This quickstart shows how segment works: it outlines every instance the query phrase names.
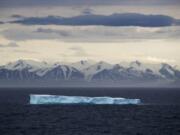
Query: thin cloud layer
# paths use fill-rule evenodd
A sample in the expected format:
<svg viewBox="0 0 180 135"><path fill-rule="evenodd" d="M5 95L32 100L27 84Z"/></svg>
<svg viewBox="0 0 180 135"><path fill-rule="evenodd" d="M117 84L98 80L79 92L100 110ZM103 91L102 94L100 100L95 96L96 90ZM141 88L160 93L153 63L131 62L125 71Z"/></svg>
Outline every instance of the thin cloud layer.
<svg viewBox="0 0 180 135"><path fill-rule="evenodd" d="M13 47L11 48L18 47L20 46L13 42L11 42L6 45L4 45L0 44L0 48L10 48Z"/></svg>
<svg viewBox="0 0 180 135"><path fill-rule="evenodd" d="M79 26L99 25L108 26L132 26L151 27L162 27L166 26L179 25L180 23L179 24L180 21L172 17L163 15L147 15L135 13L124 13L120 14L113 14L108 16L104 15L92 15L94 14L86 15L81 15L73 17L61 17L57 16L37 17L29 17L21 19L19 19L15 21L11 21L10 23L16 23L26 25L60 25Z"/></svg>
<svg viewBox="0 0 180 135"><path fill-rule="evenodd" d="M137 40L156 39L173 39L178 40L180 37L180 27L178 26L164 27L152 27L154 28L148 27L117 27L95 26L80 26L76 27L70 26L63 27L65 26L57 26L54 28L50 28L52 27L48 25L48 26L41 27L37 26L37 28L34 28L34 26L29 26L28 28L21 26L14 28L8 29L1 32L0 33L2 36L9 40L17 41L36 40L57 40L67 42L113 42L132 41Z"/></svg>
<svg viewBox="0 0 180 135"><path fill-rule="evenodd" d="M87 52L81 47L80 47L76 46L78 47L74 47L68 48L73 51L73 55L78 57L87 56L88 56Z"/></svg>

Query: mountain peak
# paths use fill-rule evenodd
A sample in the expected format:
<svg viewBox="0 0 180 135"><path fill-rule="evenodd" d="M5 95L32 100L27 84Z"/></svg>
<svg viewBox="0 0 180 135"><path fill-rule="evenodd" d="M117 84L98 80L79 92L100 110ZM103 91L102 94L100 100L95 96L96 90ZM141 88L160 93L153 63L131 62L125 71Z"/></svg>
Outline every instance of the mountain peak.
<svg viewBox="0 0 180 135"><path fill-rule="evenodd" d="M131 66L141 66L142 65L141 62L140 62L137 60L130 63Z"/></svg>
<svg viewBox="0 0 180 135"><path fill-rule="evenodd" d="M9 64L5 65L6 68L11 69L17 69L21 70L22 69L31 67L31 66L33 62L32 60L18 60L18 61L7 63Z"/></svg>
<svg viewBox="0 0 180 135"><path fill-rule="evenodd" d="M71 66L80 70L82 70L94 64L94 61L88 60L80 60L82 61L75 62L71 64Z"/></svg>
<svg viewBox="0 0 180 135"><path fill-rule="evenodd" d="M41 62L33 60L23 60L21 59L13 62L11 62L4 66L6 68L12 70L21 70L26 68L34 70L41 68L45 68L51 65L47 65L49 64L45 62Z"/></svg>

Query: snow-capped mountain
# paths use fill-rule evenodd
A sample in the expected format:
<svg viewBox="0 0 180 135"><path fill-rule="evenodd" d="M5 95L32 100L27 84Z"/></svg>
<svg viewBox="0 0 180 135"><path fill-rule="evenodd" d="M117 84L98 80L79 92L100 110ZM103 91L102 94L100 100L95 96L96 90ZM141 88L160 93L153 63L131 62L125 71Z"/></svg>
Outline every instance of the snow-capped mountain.
<svg viewBox="0 0 180 135"><path fill-rule="evenodd" d="M118 64L117 64L112 67L114 68L109 69L105 69L100 72L96 74L92 77L92 80L103 80L105 79L111 81L115 81L126 80L130 81L128 80L135 81L144 81L162 79L158 74L152 73L154 72L150 69L143 70L140 68L135 67L137 68L135 68L131 66L127 67L124 67Z"/></svg>
<svg viewBox="0 0 180 135"><path fill-rule="evenodd" d="M32 72L37 70L40 69L50 68L52 65L46 62L42 62L30 60L18 60L18 61L7 63L9 64L2 66L5 68L11 70L22 70L26 68L27 69L30 71L32 71Z"/></svg>
<svg viewBox="0 0 180 135"><path fill-rule="evenodd" d="M0 79L7 79L12 80L10 79L20 80L29 79L27 80L40 79L45 79L50 80L48 79L56 80L60 80L83 79L84 77L83 73L82 73L74 67L65 65L61 65L58 63L53 64L49 64L45 62L40 62L29 60L17 60L19 61L12 62L0 67Z"/></svg>
<svg viewBox="0 0 180 135"><path fill-rule="evenodd" d="M19 61L12 62L2 66L0 66L0 80L22 80L20 81L29 80L40 80L73 81L98 82L96 81L115 82L130 81L135 82L139 81L144 82L150 82L155 81L153 82L162 81L168 81L175 82L180 81L180 70L177 69L176 66L172 66L168 64L163 63L157 64L152 64L142 63L138 61L134 61L129 63L112 64L102 61L98 62L88 61L81 61L74 63L70 63L65 65L60 63L48 64L50 63L28 60L17 60Z"/></svg>
<svg viewBox="0 0 180 135"><path fill-rule="evenodd" d="M48 71L46 73L42 78L45 79L50 79L54 80L52 79L59 80L83 80L84 78L83 72L82 74L80 71L73 67L65 65L57 65L55 66Z"/></svg>
<svg viewBox="0 0 180 135"><path fill-rule="evenodd" d="M88 67L82 70L82 71L84 74L86 80L91 80L92 77L96 74L104 70L105 69L111 69L112 67L112 65L103 61L102 61L95 63L95 64Z"/></svg>
<svg viewBox="0 0 180 135"><path fill-rule="evenodd" d="M122 63L119 64L126 68L129 68L130 67L136 70L145 71L148 69L153 71L155 73L160 75L159 70L162 66L162 64L161 63L157 64L146 63L142 63L138 61L135 61L128 63L127 62L125 63L126 62Z"/></svg>
<svg viewBox="0 0 180 135"><path fill-rule="evenodd" d="M19 61L11 62L3 66L0 67L11 71L15 71L19 72L27 70L28 72L36 74L38 76L42 76L53 67L53 64L50 64L46 62L42 62L30 60L17 60Z"/></svg>
<svg viewBox="0 0 180 135"><path fill-rule="evenodd" d="M70 65L75 68L81 71L89 67L94 64L95 64L95 62L91 60L80 60L82 61L75 62L71 64Z"/></svg>

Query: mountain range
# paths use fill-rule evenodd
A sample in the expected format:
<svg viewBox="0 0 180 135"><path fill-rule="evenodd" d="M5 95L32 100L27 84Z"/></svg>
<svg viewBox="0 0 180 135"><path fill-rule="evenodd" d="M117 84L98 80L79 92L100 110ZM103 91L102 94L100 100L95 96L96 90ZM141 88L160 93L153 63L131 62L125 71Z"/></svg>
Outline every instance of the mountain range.
<svg viewBox="0 0 180 135"><path fill-rule="evenodd" d="M91 61L84 61L84 60L73 63L55 63L51 64L46 62L41 62L30 60L17 60L19 61L12 62L5 65L0 66L0 85L4 84L5 85L9 85L14 82L19 82L21 85L25 82L47 82L44 84L51 84L53 81L60 85L67 84L67 85L76 84L76 83L80 85L84 84L88 85L89 84L93 84L100 85L98 84L106 85L110 84L113 86L125 85L129 86L133 84L138 86L138 84L145 85L147 84L156 86L157 85L167 85L165 86L172 85L178 85L180 81L180 71L177 66L172 66L166 63L153 64L149 64L138 62L140 61L135 61L127 63L111 64L104 61L97 62Z"/></svg>

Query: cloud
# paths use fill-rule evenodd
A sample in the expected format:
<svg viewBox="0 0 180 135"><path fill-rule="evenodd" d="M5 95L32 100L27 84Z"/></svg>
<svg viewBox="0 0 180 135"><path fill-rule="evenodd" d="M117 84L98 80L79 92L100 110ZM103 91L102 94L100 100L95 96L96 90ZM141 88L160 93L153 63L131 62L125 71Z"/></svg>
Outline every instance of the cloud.
<svg viewBox="0 0 180 135"><path fill-rule="evenodd" d="M155 57L151 56L147 56L149 57L145 57L145 60L153 62L162 63L175 63L177 61L173 59L167 59Z"/></svg>
<svg viewBox="0 0 180 135"><path fill-rule="evenodd" d="M95 26L79 26L75 27L71 26L57 26L53 27L51 26L47 26L41 27L37 26L37 28L33 26L26 27L20 26L16 26L18 27L10 28L1 32L0 33L2 36L9 40L17 41L36 40L57 40L67 42L130 42L128 41L133 42L137 40L156 39L167 39L165 40L171 39L176 40L180 39L180 26L162 27L117 27Z"/></svg>
<svg viewBox="0 0 180 135"><path fill-rule="evenodd" d="M83 10L82 13L82 14L89 15L93 14L93 10L89 8L87 8Z"/></svg>
<svg viewBox="0 0 180 135"><path fill-rule="evenodd" d="M179 20L173 18L173 17L162 15L147 15L135 13L121 13L121 14L103 15L93 15L95 14L82 15L71 17L50 16L44 17L29 17L21 19L19 19L15 21L11 21L10 23L15 23L27 25L59 25L78 26L87 26L92 25L115 26L132 26L151 27L160 27L167 26L178 25Z"/></svg>
<svg viewBox="0 0 180 135"><path fill-rule="evenodd" d="M39 7L44 6L86 6L103 5L161 5L159 6L168 5L178 5L180 4L179 0L0 0L0 7L22 7L41 6Z"/></svg>
<svg viewBox="0 0 180 135"><path fill-rule="evenodd" d="M22 27L18 27L16 28L12 28L5 30L1 32L0 31L0 35L1 35L10 40L17 41L35 40L42 40L46 39L44 40L54 39L63 40L61 41L66 40L74 36L71 36L71 32L67 30L58 30L47 28L48 29L41 28L33 29L25 27L21 28Z"/></svg>
<svg viewBox="0 0 180 135"><path fill-rule="evenodd" d="M25 53L28 54L26 53L31 54L38 54L38 53L34 51L24 50L13 50L14 52L19 53Z"/></svg>
<svg viewBox="0 0 180 135"><path fill-rule="evenodd" d="M13 42L11 42L6 45L4 45L0 44L0 48L10 48L13 47L11 48L18 47L20 46Z"/></svg>
<svg viewBox="0 0 180 135"><path fill-rule="evenodd" d="M16 14L11 15L12 18L24 18L24 16Z"/></svg>
<svg viewBox="0 0 180 135"><path fill-rule="evenodd" d="M39 28L34 32L43 33L52 34L53 33L58 34L58 35L66 37L70 35L70 32L68 32L63 30L59 30L47 29Z"/></svg>
<svg viewBox="0 0 180 135"><path fill-rule="evenodd" d="M68 48L73 51L73 56L80 57L85 56L89 56L89 54L87 54L87 53L83 48L79 47L70 47L72 48Z"/></svg>

